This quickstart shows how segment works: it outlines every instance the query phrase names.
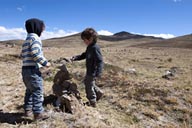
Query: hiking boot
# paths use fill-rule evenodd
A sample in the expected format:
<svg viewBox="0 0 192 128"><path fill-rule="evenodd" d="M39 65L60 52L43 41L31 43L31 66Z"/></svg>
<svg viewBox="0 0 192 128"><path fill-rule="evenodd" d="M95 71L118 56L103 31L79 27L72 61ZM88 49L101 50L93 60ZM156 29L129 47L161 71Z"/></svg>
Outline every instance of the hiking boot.
<svg viewBox="0 0 192 128"><path fill-rule="evenodd" d="M90 104L90 106L96 108L96 102L91 101Z"/></svg>
<svg viewBox="0 0 192 128"><path fill-rule="evenodd" d="M84 105L90 106L96 108L96 102L88 102L84 103Z"/></svg>
<svg viewBox="0 0 192 128"><path fill-rule="evenodd" d="M54 111L58 112L62 112L61 111L60 107L56 107L55 106Z"/></svg>
<svg viewBox="0 0 192 128"><path fill-rule="evenodd" d="M96 100L97 101L98 101L102 98L104 94L103 91L98 91L100 92L96 92L97 97Z"/></svg>
<svg viewBox="0 0 192 128"><path fill-rule="evenodd" d="M37 113L35 114L34 115L34 120L37 121L45 120L49 118L49 116L47 114L43 113Z"/></svg>
<svg viewBox="0 0 192 128"><path fill-rule="evenodd" d="M28 117L32 116L33 112L30 110L25 110L24 116Z"/></svg>

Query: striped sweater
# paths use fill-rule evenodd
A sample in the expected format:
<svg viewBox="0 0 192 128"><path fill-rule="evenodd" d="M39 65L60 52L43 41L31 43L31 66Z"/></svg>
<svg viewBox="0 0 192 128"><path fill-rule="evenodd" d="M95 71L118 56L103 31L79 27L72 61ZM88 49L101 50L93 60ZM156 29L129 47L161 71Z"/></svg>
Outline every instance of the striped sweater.
<svg viewBox="0 0 192 128"><path fill-rule="evenodd" d="M27 36L27 37L22 46L22 49L21 56L23 60L23 66L37 66L39 68L43 66L46 66L47 62L48 62L44 56L43 57L42 44L41 40L37 34L33 33L29 33Z"/></svg>

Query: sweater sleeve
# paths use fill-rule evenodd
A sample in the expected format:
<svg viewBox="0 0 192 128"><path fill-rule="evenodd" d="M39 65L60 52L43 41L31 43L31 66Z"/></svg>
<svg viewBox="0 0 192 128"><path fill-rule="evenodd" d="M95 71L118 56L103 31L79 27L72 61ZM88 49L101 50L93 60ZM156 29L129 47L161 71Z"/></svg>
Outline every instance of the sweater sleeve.
<svg viewBox="0 0 192 128"><path fill-rule="evenodd" d="M74 61L82 60L86 58L86 52L85 52L80 55L74 56Z"/></svg>
<svg viewBox="0 0 192 128"><path fill-rule="evenodd" d="M48 62L44 56L43 57L43 53L41 49L41 45L40 42L36 41L34 41L31 45L31 54L33 58L33 59L36 63L40 63L42 66L46 66L46 65Z"/></svg>

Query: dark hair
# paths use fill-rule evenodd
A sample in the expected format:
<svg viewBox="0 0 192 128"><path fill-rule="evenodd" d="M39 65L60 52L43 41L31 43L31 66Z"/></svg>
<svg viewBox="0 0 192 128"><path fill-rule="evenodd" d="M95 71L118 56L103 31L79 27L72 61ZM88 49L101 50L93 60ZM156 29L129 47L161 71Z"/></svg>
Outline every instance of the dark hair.
<svg viewBox="0 0 192 128"><path fill-rule="evenodd" d="M28 19L25 23L25 27L28 33L35 33L40 37L44 27L45 27L45 25L43 21L36 18L30 18L32 19Z"/></svg>
<svg viewBox="0 0 192 128"><path fill-rule="evenodd" d="M82 40L86 39L90 40L88 39L93 38L93 42L96 42L97 40L97 32L92 28L86 28L81 34L81 38Z"/></svg>

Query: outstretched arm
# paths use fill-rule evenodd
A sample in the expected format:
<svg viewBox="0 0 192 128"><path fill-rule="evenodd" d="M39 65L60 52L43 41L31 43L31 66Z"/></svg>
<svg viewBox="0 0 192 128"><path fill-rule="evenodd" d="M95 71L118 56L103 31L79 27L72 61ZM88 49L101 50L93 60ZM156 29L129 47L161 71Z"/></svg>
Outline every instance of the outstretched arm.
<svg viewBox="0 0 192 128"><path fill-rule="evenodd" d="M82 55L73 56L71 60L73 61L77 61L82 60L86 58L86 53L85 52L81 54Z"/></svg>

